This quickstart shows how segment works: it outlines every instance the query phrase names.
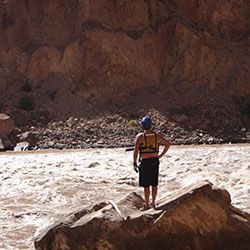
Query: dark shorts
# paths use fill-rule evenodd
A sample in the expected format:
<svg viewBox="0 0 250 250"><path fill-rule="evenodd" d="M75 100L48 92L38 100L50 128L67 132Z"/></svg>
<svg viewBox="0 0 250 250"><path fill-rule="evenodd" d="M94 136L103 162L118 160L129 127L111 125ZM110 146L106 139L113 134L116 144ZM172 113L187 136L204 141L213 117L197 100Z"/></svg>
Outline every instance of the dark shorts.
<svg viewBox="0 0 250 250"><path fill-rule="evenodd" d="M139 169L139 186L143 187L156 186L158 185L159 166L159 158L149 158L147 159L142 159Z"/></svg>

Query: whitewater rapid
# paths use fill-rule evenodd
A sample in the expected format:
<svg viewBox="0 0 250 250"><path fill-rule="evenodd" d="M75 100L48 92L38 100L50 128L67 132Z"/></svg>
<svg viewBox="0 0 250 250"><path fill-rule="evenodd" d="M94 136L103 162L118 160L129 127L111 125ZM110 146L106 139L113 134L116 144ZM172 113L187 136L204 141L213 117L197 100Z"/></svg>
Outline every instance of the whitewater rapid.
<svg viewBox="0 0 250 250"><path fill-rule="evenodd" d="M121 149L99 149L50 151L10 152L0 153L0 249L10 250L25 249L34 249L33 241L35 236L45 228L57 220L72 212L97 203L111 199L117 200L129 192L135 191L143 195L142 189L138 187L138 175L133 171L132 162L132 153ZM159 197L172 194L181 188L202 180L208 180L220 188L227 189L231 195L232 204L250 214L250 144L227 145L172 146L167 155L160 160Z"/></svg>

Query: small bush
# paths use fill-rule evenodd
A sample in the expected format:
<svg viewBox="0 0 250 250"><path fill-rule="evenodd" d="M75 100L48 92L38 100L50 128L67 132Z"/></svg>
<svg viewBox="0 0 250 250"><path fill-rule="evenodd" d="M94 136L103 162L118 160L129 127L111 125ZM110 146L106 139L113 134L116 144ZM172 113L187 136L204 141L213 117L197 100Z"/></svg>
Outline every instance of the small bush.
<svg viewBox="0 0 250 250"><path fill-rule="evenodd" d="M53 101L58 91L58 89L53 89L55 90L51 90L47 92L48 95Z"/></svg>
<svg viewBox="0 0 250 250"><path fill-rule="evenodd" d="M27 111L29 110L33 110L34 106L34 103L32 98L28 96L24 96L20 98L19 101L19 108L20 108Z"/></svg>
<svg viewBox="0 0 250 250"><path fill-rule="evenodd" d="M128 124L133 127L135 127L139 124L138 123L136 120L132 119L130 120L129 120Z"/></svg>
<svg viewBox="0 0 250 250"><path fill-rule="evenodd" d="M246 104L242 106L240 111L242 112L240 113L246 116L248 117L246 118L250 118L250 103L246 103Z"/></svg>
<svg viewBox="0 0 250 250"><path fill-rule="evenodd" d="M32 120L39 121L41 116L40 114L41 113L37 111L33 111L32 110L31 115Z"/></svg>
<svg viewBox="0 0 250 250"><path fill-rule="evenodd" d="M32 91L32 87L31 83L30 83L26 81L24 82L23 83L20 88L20 90L24 92L28 92Z"/></svg>

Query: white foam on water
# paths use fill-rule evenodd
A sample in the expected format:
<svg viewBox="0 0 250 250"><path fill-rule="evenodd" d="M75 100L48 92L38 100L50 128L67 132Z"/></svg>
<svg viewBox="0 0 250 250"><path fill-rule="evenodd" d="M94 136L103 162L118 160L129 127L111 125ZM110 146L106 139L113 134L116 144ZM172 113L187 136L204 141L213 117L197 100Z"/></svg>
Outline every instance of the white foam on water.
<svg viewBox="0 0 250 250"><path fill-rule="evenodd" d="M118 199L129 192L135 191L143 195L143 190L138 187L138 175L133 171L132 162L132 152L126 152L122 149L90 149L84 150L40 151L28 152L0 153L0 226L2 230L0 237L0 249L10 250L15 249L34 249L33 242L35 235L55 221L70 213L89 205L93 205L99 202ZM208 180L218 187L227 189L230 193L233 204L250 213L250 145L239 145L199 146L172 146L168 152L168 156L161 159L159 183L159 198L165 195L170 195L179 189L199 181Z"/></svg>

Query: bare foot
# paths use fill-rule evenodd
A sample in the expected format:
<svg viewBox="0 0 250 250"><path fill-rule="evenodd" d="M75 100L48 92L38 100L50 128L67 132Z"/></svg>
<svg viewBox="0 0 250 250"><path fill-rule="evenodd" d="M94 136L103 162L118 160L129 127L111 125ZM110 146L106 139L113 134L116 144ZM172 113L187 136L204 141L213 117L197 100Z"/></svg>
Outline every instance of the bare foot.
<svg viewBox="0 0 250 250"><path fill-rule="evenodd" d="M152 204L152 208L155 209L157 209L157 205L156 204Z"/></svg>
<svg viewBox="0 0 250 250"><path fill-rule="evenodd" d="M140 211L146 211L146 210L150 209L150 207L145 205L143 206L145 207L140 208Z"/></svg>

